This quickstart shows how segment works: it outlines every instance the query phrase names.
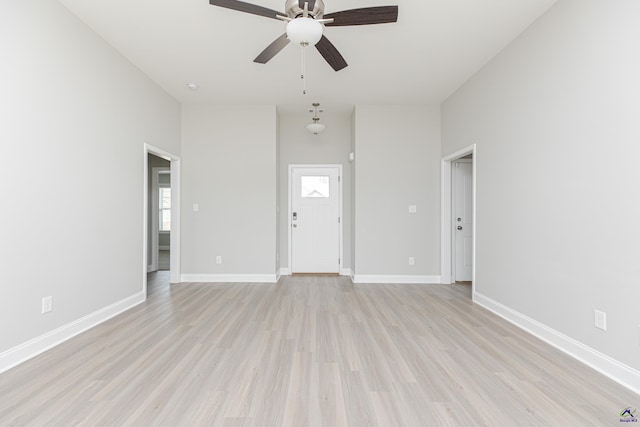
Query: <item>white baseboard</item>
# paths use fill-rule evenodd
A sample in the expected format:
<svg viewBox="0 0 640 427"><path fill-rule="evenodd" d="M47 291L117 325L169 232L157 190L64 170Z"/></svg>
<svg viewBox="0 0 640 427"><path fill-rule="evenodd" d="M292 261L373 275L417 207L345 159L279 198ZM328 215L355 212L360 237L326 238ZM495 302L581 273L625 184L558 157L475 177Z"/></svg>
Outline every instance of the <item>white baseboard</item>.
<svg viewBox="0 0 640 427"><path fill-rule="evenodd" d="M278 279L276 274L182 274L180 277L180 282L205 283L277 283Z"/></svg>
<svg viewBox="0 0 640 427"><path fill-rule="evenodd" d="M147 265L147 273L154 271L153 269L153 265Z"/></svg>
<svg viewBox="0 0 640 427"><path fill-rule="evenodd" d="M24 362L101 323L145 301L146 296L144 292L140 292L90 314L17 346L10 349L0 354L0 373L5 371Z"/></svg>
<svg viewBox="0 0 640 427"><path fill-rule="evenodd" d="M291 271L290 268L280 268L279 272L280 276L286 276L291 275Z"/></svg>
<svg viewBox="0 0 640 427"><path fill-rule="evenodd" d="M351 276L352 272L353 271L349 268L342 268L340 271L340 276Z"/></svg>
<svg viewBox="0 0 640 427"><path fill-rule="evenodd" d="M354 283L388 284L439 284L441 280L441 276L429 275L371 275L353 274L352 279Z"/></svg>
<svg viewBox="0 0 640 427"><path fill-rule="evenodd" d="M640 395L640 371L626 365L588 346L504 305L476 292L473 299L478 304L517 326L560 350L636 393Z"/></svg>

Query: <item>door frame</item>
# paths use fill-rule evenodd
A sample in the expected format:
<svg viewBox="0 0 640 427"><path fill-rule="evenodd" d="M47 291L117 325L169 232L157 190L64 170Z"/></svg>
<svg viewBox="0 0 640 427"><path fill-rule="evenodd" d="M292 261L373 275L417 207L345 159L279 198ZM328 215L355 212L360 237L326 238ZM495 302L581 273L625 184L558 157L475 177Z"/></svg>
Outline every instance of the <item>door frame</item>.
<svg viewBox="0 0 640 427"><path fill-rule="evenodd" d="M151 191L152 196L151 205L151 263L151 271L157 271L159 267L158 263L159 239L159 202L158 198L159 182L159 174L166 172L170 173L170 167L152 167L152 171L151 176L152 176Z"/></svg>
<svg viewBox="0 0 640 427"><path fill-rule="evenodd" d="M453 239L454 225L452 219L453 197L452 174L452 162L468 155L471 154L473 158L472 165L472 209L473 227L472 240L472 299L475 300L476 277L476 241L477 219L476 198L477 150L476 143L454 152L441 158L441 282L444 284L451 284L454 276Z"/></svg>
<svg viewBox="0 0 640 427"><path fill-rule="evenodd" d="M142 261L143 267L143 290L146 300L147 290L148 239L149 204L149 186L148 177L149 173L148 154L152 154L170 161L171 185L172 190L171 199L171 236L170 249L171 253L170 262L170 283L180 283L180 205L181 207L180 196L181 160L179 156L144 142L143 149L143 253Z"/></svg>
<svg viewBox="0 0 640 427"><path fill-rule="evenodd" d="M339 177L338 188L338 205L340 222L339 223L339 257L338 274L342 275L342 266L344 262L343 245L343 226L344 222L343 209L343 202L342 198L343 192L343 164L288 164L288 207L287 214L288 242L288 267L287 271L292 275L292 224L291 220L292 216L292 205L293 183L292 177L293 173L293 169L298 168L329 169L337 168Z"/></svg>

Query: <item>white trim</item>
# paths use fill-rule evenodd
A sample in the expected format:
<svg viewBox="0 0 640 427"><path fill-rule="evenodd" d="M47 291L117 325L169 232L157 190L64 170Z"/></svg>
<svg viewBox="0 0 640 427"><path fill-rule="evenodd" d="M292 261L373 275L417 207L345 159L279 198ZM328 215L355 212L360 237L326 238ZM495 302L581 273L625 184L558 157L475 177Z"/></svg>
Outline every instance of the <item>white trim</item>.
<svg viewBox="0 0 640 427"><path fill-rule="evenodd" d="M180 282L203 283L277 283L279 277L275 274L182 274L180 277Z"/></svg>
<svg viewBox="0 0 640 427"><path fill-rule="evenodd" d="M279 273L280 276L286 276L291 275L291 271L288 267L286 268L280 268Z"/></svg>
<svg viewBox="0 0 640 427"><path fill-rule="evenodd" d="M349 268L341 268L340 273L338 273L342 276L351 276L352 272L353 271Z"/></svg>
<svg viewBox="0 0 640 427"><path fill-rule="evenodd" d="M153 268L154 267L150 264L148 265L147 266L147 273L155 271Z"/></svg>
<svg viewBox="0 0 640 427"><path fill-rule="evenodd" d="M0 373L1 373L40 354L105 321L145 301L146 294L142 292L138 293L112 304L33 339L10 349L0 354Z"/></svg>
<svg viewBox="0 0 640 427"><path fill-rule="evenodd" d="M476 144L474 144L442 157L441 162L441 272L442 284L448 284L452 283L453 272L452 271L453 262L452 257L453 250L452 243L452 225L451 221L452 213L452 188L451 165L453 161L472 153L472 208L473 212L472 259L472 299L475 299L476 279L476 233L477 227L476 192L477 188L476 181L477 159L477 151Z"/></svg>
<svg viewBox="0 0 640 427"><path fill-rule="evenodd" d="M143 143L143 150L144 155L143 162L143 256L142 291L146 297L147 291L147 269L148 247L148 195L148 177L149 171L148 158L148 154L153 154L170 161L171 185L172 189L171 226L172 232L170 246L171 253L170 264L170 283L178 283L180 280L180 259L181 255L180 250L180 231L181 171L181 161L180 157L149 144Z"/></svg>
<svg viewBox="0 0 640 427"><path fill-rule="evenodd" d="M441 284L441 277L436 275L370 275L355 274L351 277L354 283L386 284Z"/></svg>
<svg viewBox="0 0 640 427"><path fill-rule="evenodd" d="M179 156L171 159L171 198L172 202L171 215L171 220L170 259L170 283L178 283L180 279L181 251L180 245L181 239L181 161Z"/></svg>
<svg viewBox="0 0 640 427"><path fill-rule="evenodd" d="M292 267L292 235L291 231L292 203L292 190L293 182L291 178L294 168L338 168L339 183L338 188L339 194L338 198L339 204L339 215L340 219L339 230L339 260L338 271L342 276L342 266L344 261L343 246L343 229L344 225L343 204L343 164L288 164L288 207L287 211L288 245L288 265ZM291 267L288 267L289 271L291 271Z"/></svg>
<svg viewBox="0 0 640 427"><path fill-rule="evenodd" d="M636 393L640 395L640 371L626 365L574 339L531 318L480 293L476 293L474 301L478 304L527 332L533 335L597 371Z"/></svg>

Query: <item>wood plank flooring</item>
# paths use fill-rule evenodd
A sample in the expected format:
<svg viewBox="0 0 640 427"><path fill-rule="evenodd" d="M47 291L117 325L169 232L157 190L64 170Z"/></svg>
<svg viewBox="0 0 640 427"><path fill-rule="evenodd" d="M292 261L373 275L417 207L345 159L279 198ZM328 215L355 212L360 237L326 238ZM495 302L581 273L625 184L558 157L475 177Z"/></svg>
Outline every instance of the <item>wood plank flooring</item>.
<svg viewBox="0 0 640 427"><path fill-rule="evenodd" d="M151 274L149 301L5 373L0 376L0 426L274 426L562 426L619 425L619 412L627 406L640 407L640 397L470 302L470 286L458 285L353 285L348 278L327 276L285 277L277 284L191 284L167 285L168 271Z"/></svg>

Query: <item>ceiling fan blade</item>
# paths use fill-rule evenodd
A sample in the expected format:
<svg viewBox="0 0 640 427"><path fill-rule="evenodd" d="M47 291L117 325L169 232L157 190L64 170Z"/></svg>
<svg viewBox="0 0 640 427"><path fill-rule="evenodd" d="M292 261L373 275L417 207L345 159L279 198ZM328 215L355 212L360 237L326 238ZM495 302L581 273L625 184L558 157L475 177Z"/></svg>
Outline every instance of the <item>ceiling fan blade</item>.
<svg viewBox="0 0 640 427"><path fill-rule="evenodd" d="M348 65L342 56L331 42L323 35L319 42L315 46L316 48L323 57L336 72L344 68Z"/></svg>
<svg viewBox="0 0 640 427"><path fill-rule="evenodd" d="M334 22L325 24L325 26L341 26L362 25L388 23L397 22L398 6L383 6L379 7L375 7L361 8L342 11L323 15L323 19L328 19L333 18Z"/></svg>
<svg viewBox="0 0 640 427"><path fill-rule="evenodd" d="M254 62L258 63L265 64L284 48L290 42L285 33L276 39L255 58Z"/></svg>
<svg viewBox="0 0 640 427"><path fill-rule="evenodd" d="M286 16L286 14L270 9L260 6L236 0L209 0L210 4L216 6L227 8L243 12L266 17L269 18L278 19L277 16Z"/></svg>

